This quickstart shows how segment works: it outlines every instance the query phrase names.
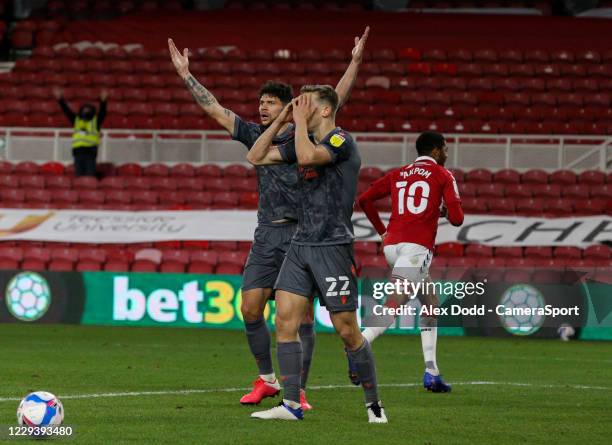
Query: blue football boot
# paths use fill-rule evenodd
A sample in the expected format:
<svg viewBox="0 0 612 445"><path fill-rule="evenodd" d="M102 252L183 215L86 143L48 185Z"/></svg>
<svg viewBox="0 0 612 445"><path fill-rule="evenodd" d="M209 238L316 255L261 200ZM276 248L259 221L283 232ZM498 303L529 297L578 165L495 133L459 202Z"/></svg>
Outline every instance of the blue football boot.
<svg viewBox="0 0 612 445"><path fill-rule="evenodd" d="M436 393L444 393L451 392L451 385L446 384L443 380L441 375L435 376L426 371L425 372L423 378L423 385L426 390Z"/></svg>

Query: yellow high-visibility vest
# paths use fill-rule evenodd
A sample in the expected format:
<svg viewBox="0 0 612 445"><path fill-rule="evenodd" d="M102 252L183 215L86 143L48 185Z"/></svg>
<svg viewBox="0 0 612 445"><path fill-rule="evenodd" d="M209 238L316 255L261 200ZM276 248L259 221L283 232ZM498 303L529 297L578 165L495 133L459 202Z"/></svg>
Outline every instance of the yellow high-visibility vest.
<svg viewBox="0 0 612 445"><path fill-rule="evenodd" d="M75 117L74 130L72 138L72 149L98 146L100 142L100 134L97 123L97 115L92 120L84 120L79 117Z"/></svg>

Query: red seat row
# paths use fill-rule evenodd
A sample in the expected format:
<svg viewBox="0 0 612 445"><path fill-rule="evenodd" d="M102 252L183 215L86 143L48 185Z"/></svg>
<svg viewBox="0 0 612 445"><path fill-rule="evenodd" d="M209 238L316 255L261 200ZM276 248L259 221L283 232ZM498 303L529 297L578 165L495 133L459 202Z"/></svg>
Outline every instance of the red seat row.
<svg viewBox="0 0 612 445"><path fill-rule="evenodd" d="M570 64L599 64L612 62L612 50L599 51L586 48L582 50L508 49L471 49L463 48L447 50L443 49L422 49L408 47L398 50L387 48L366 50L364 56L366 62L384 62L411 61L445 62L487 64L501 63L512 64ZM284 61L329 62L348 61L350 56L348 50L335 48L316 50L309 48L296 51L286 50L275 50L260 48L245 50L234 48L225 51L215 48L204 48L200 49L192 49L193 58L211 61L273 61L282 63ZM168 61L168 51L164 49L149 51L139 48L127 51L121 47L113 47L105 51L98 47L93 46L80 50L70 46L60 46L55 49L50 46L38 46L32 54L37 59L56 59L67 58L100 59L106 58L113 61L118 59L131 60L149 60L158 59Z"/></svg>
<svg viewBox="0 0 612 445"><path fill-rule="evenodd" d="M125 250L121 250L98 248L90 248L78 249L70 247L43 248L39 247L31 247L27 248L2 246L0 250L0 269L17 269L65 271L97 271L101 270L149 272L196 273L241 274L248 252L244 251L217 252L209 251L166 250L158 251L159 255L147 256L146 249L135 253Z"/></svg>
<svg viewBox="0 0 612 445"><path fill-rule="evenodd" d="M164 191L160 192L144 190L139 191L113 190L106 191L98 190L83 190L79 191L62 189L52 191L41 189L2 189L0 193L0 207L9 208L66 209L112 210L123 211L213 209L217 210L246 209L256 209L258 205L258 197L257 192Z"/></svg>
<svg viewBox="0 0 612 445"><path fill-rule="evenodd" d="M82 177L72 178L68 176L53 176L47 177L40 175L25 176L15 175L1 175L0 180L0 189L5 190L17 189L28 190L38 190L51 189L55 194L57 190L72 190L80 192L99 189L103 191L121 190L136 191L170 192L179 191L183 192L200 191L227 192L225 191L248 192L257 191L257 180L253 177L246 177L230 176L214 178L194 177L176 178L178 177L130 176L126 177L112 176L107 177L100 181L93 177Z"/></svg>
<svg viewBox="0 0 612 445"><path fill-rule="evenodd" d="M98 247L69 247L49 246L43 247L31 246L27 247L0 245L0 269L17 269L69 271L94 271L99 270L153 272L240 274L248 253L244 250L234 251L195 250L138 248L128 249L102 245ZM437 254L432 265L432 273L445 269L452 274L463 273L468 268L476 268L484 270L515 269L584 269L608 271L612 264L610 248L603 246L592 246L583 250L573 247L497 247L452 243L437 246ZM356 243L355 248L359 267L363 275L376 271L383 274L388 272L388 267L383 257L367 249L361 249L360 245L373 245L377 243ZM466 253L456 257L455 253Z"/></svg>
<svg viewBox="0 0 612 445"><path fill-rule="evenodd" d="M170 176L178 179L195 177L207 179L223 178L240 179L252 178L256 176L256 169L240 164L231 164L224 167L214 164L207 164L197 165L185 163L174 164L172 166L160 163L154 163L147 165L142 165L135 163L127 163L115 166L111 163L98 163L98 172L106 178L99 182L93 178L80 178L74 179L76 187L89 189L104 188L122 189L128 186L138 188L152 188L145 185L148 180L144 179L142 183L127 177L145 177L156 178ZM73 165L66 166L61 163L52 161L40 164L30 161L24 161L13 164L7 161L0 161L0 175L32 176L41 175L47 178L28 179L8 177L0 180L6 181L10 184L22 184L22 181L33 181L38 184L53 188L67 188L74 184L70 177L59 179L51 179L50 176L73 175ZM119 176L124 178L109 179L109 176Z"/></svg>
<svg viewBox="0 0 612 445"><path fill-rule="evenodd" d="M41 164L29 161L14 163L0 160L0 184L12 189L22 186L29 188L68 188L73 187L81 189L164 189L168 190L181 189L197 190L206 187L215 187L218 183L218 179L225 178L229 181L247 180L256 176L255 168L239 164L231 164L224 167L214 164L197 165L185 163L170 165L159 163L144 165L129 163L118 165L107 163L98 163L98 172L105 178L99 181L90 177L72 178L73 166L51 161ZM466 171L455 168L449 168L458 183L466 183L461 186L465 194L471 197L485 192L499 197L498 191L472 191L476 185L483 184L493 188L505 187L507 195L519 197L529 197L533 195L518 188L509 188L510 185L544 185L548 184L565 186L582 185L594 186L612 184L612 172L604 172L597 170L588 170L578 173L571 170L557 170L550 173L540 169L532 169L522 172L512 169L501 169L494 172L485 168L479 168ZM379 178L392 169L384 170L375 166L367 166L360 169L359 182L367 184ZM219 190L232 188L231 184L223 183L223 187L219 186ZM573 193L577 193L579 197L584 195L572 189L566 189ZM556 197L555 188L551 188L552 197ZM201 185L200 179L205 179L206 184ZM155 178L167 178L161 181Z"/></svg>

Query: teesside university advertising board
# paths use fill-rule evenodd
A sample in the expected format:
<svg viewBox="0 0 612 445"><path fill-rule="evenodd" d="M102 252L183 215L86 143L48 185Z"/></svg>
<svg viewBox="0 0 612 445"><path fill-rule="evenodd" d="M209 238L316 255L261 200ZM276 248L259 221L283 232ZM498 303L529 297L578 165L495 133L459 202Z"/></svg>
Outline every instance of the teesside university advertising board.
<svg viewBox="0 0 612 445"><path fill-rule="evenodd" d="M239 306L241 302L241 276L215 275L89 272L58 272L0 271L0 322L45 323L69 323L118 326L160 326L202 328L244 329ZM491 282L485 279L478 282L467 273L460 281L437 282L435 290L442 300L439 315L440 333L448 335L474 335L556 337L559 325L568 324L577 329L580 339L612 339L612 285L576 276L570 279L565 271L556 283ZM382 309L381 299L386 281L361 278L359 282L361 299L361 316L364 323L375 321ZM390 333L401 334L417 334L418 317L422 309L417 301L413 301L402 311ZM332 330L327 310L316 304L317 328L321 331ZM273 326L275 310L273 301L266 310L266 319Z"/></svg>

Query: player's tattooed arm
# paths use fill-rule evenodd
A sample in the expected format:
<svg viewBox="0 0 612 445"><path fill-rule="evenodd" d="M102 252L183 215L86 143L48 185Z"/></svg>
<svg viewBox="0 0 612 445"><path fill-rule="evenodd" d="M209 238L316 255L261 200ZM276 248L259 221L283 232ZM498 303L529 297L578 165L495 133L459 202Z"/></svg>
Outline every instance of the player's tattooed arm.
<svg viewBox="0 0 612 445"><path fill-rule="evenodd" d="M355 83L362 60L366 42L369 35L369 25L365 30L361 37L355 37L355 45L352 51L352 59L347 69L335 88L339 98L339 107L343 106L346 102Z"/></svg>
<svg viewBox="0 0 612 445"><path fill-rule="evenodd" d="M282 112L260 136L247 154L247 161L253 165L268 165L285 163L278 148L273 146L273 139L285 124L291 121L292 117L292 103L286 105Z"/></svg>
<svg viewBox="0 0 612 445"><path fill-rule="evenodd" d="M232 135L233 134L235 125L235 114L229 110L222 107L212 93L206 88L190 73L189 69L188 48L184 49L182 55L177 49L172 39L168 39L168 43L170 55L178 74L184 81L187 88L197 102L207 114Z"/></svg>

